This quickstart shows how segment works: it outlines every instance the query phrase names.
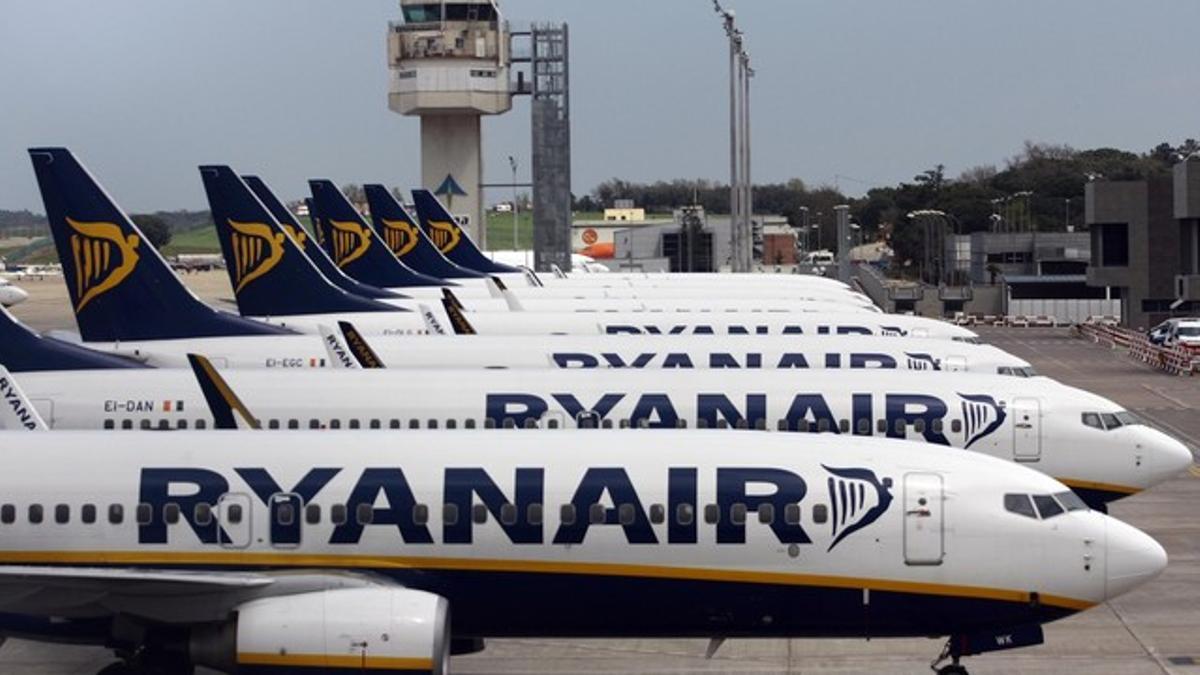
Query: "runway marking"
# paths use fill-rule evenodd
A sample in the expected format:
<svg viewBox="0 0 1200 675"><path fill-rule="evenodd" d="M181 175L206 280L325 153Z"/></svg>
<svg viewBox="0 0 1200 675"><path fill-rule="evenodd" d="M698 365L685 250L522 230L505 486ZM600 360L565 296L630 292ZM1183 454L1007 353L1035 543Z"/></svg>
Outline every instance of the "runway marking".
<svg viewBox="0 0 1200 675"><path fill-rule="evenodd" d="M1189 404L1162 391L1143 382L1141 386L1146 390L1184 409L1188 409L1192 407Z"/></svg>

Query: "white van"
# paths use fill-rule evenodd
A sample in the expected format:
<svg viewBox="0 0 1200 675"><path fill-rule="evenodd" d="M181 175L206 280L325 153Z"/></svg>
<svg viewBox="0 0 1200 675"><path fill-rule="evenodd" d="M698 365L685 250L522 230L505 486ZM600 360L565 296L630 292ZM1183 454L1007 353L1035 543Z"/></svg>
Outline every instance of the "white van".
<svg viewBox="0 0 1200 675"><path fill-rule="evenodd" d="M1169 329L1163 344L1168 347L1179 345L1190 347L1200 347L1200 318L1184 318L1171 321Z"/></svg>

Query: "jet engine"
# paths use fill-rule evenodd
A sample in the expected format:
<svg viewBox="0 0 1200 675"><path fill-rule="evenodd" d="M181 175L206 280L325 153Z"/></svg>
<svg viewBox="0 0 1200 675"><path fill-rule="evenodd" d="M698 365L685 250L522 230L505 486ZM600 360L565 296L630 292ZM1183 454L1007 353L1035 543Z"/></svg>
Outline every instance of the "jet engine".
<svg viewBox="0 0 1200 675"><path fill-rule="evenodd" d="M318 591L254 600L238 606L233 620L193 630L190 647L192 663L232 673L281 672L334 669L358 670L379 673L426 673L441 675L446 672L450 650L449 608L446 599L430 593L408 589L372 587Z"/></svg>

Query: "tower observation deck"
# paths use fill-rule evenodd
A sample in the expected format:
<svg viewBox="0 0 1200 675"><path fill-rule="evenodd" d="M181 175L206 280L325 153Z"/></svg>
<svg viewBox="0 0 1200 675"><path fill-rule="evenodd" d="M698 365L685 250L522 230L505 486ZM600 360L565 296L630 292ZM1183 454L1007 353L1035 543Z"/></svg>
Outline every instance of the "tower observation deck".
<svg viewBox="0 0 1200 675"><path fill-rule="evenodd" d="M506 113L511 107L510 76L511 63L509 29L493 0L464 0L437 2L400 0L403 21L388 24L388 59L390 74L389 109L404 115L418 115L421 119L421 173L423 186L435 191L452 213L464 220L464 225L478 245L486 246L486 231L482 208L481 115Z"/></svg>

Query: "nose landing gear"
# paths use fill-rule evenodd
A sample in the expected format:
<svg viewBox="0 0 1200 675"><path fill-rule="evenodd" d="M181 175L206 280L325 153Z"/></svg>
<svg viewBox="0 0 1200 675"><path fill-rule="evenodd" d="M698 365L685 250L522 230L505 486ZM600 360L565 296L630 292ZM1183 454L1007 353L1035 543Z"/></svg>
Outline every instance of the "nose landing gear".
<svg viewBox="0 0 1200 675"><path fill-rule="evenodd" d="M959 642L952 636L947 641L938 657L930 664L931 669L938 675L969 675L967 669L959 663L962 656L961 650L955 646ZM939 665L948 660L952 663L945 665Z"/></svg>

